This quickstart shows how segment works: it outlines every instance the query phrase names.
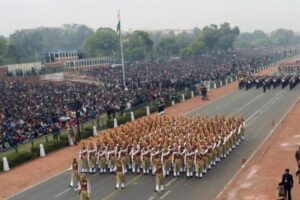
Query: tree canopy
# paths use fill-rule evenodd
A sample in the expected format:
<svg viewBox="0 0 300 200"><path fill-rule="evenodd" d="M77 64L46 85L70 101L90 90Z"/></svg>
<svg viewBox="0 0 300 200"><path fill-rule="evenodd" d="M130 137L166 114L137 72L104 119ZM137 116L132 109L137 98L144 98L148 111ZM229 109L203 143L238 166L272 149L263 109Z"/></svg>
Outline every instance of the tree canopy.
<svg viewBox="0 0 300 200"><path fill-rule="evenodd" d="M190 31L185 31L178 33L171 31L163 31L149 32L138 30L131 32L124 32L123 35L124 52L126 61L132 61L148 59L167 59L171 57L180 56L185 57L201 55L206 53L231 50L233 48L251 48L277 46L286 46L300 43L300 35L290 30L282 29L278 29L270 33L266 33L260 30L253 31L252 33L240 33L239 26L232 27L226 22L220 25L212 24L201 29L197 27ZM42 27L34 29L19 30L13 33L7 38L0 36L0 64L13 62L35 61L37 56L43 57L43 54L49 51L64 49L76 49L83 53L84 57L107 56L117 55L117 60L120 55L120 49L119 36L116 31L110 28L100 28L95 32L90 28L84 25L74 24L67 24L57 28L52 28Z"/></svg>

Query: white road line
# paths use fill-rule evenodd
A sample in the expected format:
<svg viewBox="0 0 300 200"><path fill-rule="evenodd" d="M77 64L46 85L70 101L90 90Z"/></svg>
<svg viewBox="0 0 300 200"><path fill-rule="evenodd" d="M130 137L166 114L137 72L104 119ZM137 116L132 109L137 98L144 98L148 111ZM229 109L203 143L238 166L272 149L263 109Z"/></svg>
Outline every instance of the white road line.
<svg viewBox="0 0 300 200"><path fill-rule="evenodd" d="M220 99L230 95L233 93L237 92L237 90L235 90L231 92L218 97L208 102L208 103L196 108L192 109L192 110L187 112L182 115L186 116L190 116L188 115L191 114L193 115L194 112L196 112L201 108L205 106L207 106L211 104Z"/></svg>
<svg viewBox="0 0 300 200"><path fill-rule="evenodd" d="M63 191L55 195L55 197L59 197L60 196L66 192L72 189L70 188L68 188Z"/></svg>
<svg viewBox="0 0 300 200"><path fill-rule="evenodd" d="M171 191L172 190L168 190L165 194L160 197L160 199L164 199Z"/></svg>
<svg viewBox="0 0 300 200"><path fill-rule="evenodd" d="M276 95L272 98L266 103L265 104L264 106L260 108L245 120L245 124L246 123L254 117L257 113L261 112L264 108L269 106L270 105L273 100L274 102L274 98L275 99L281 95L282 95L282 92L280 92L280 93Z"/></svg>
<svg viewBox="0 0 300 200"><path fill-rule="evenodd" d="M177 178L173 178L173 179L169 181L166 185L166 187L170 186L171 184L177 180Z"/></svg>
<svg viewBox="0 0 300 200"><path fill-rule="evenodd" d="M25 189L18 192L6 198L7 199L13 198L13 197L18 195L37 186L54 178L70 170L70 168L67 169L61 172L46 179L42 181L32 185L30 187L26 188Z"/></svg>
<svg viewBox="0 0 300 200"><path fill-rule="evenodd" d="M156 193L152 195L151 195L148 200L154 200L156 197Z"/></svg>
<svg viewBox="0 0 300 200"><path fill-rule="evenodd" d="M287 110L283 116L275 126L276 127L272 128L268 134L255 150L246 161L244 165L245 166L251 161L254 156L263 145L271 136L273 134L274 130L276 130L281 123L284 118L286 118L287 114L291 111L300 99L299 95L295 103ZM223 188L219 193L215 199L217 199L221 197L221 196L224 192L238 175L240 174L243 168L239 168L238 170L230 180Z"/></svg>

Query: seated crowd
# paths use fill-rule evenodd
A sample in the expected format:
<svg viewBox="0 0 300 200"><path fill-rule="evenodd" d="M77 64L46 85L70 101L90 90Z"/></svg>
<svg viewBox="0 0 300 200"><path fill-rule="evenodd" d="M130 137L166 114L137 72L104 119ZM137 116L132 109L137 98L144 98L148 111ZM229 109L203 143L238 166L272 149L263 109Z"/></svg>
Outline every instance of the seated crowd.
<svg viewBox="0 0 300 200"><path fill-rule="evenodd" d="M0 150L27 141L31 138L51 133L59 128L64 128L67 120L76 118L74 110L71 105L76 99L80 99L82 105L80 121L83 122L94 118L98 114L106 113L110 115L115 112L126 109L128 107L155 100L159 97L169 98L185 88L194 89L195 85L209 80L222 79L229 75L235 75L238 70L242 70L246 67L258 67L266 64L271 60L282 58L283 56L273 49L271 51L263 50L240 52L236 52L235 67L232 63L232 53L217 52L217 56L206 55L187 59L179 59L161 62L153 61L136 63L126 66L126 91L122 86L122 67L111 68L111 67L80 71L80 75L89 76L96 80L101 85L91 84L75 83L60 85L45 84L41 85L12 81L0 81Z"/></svg>

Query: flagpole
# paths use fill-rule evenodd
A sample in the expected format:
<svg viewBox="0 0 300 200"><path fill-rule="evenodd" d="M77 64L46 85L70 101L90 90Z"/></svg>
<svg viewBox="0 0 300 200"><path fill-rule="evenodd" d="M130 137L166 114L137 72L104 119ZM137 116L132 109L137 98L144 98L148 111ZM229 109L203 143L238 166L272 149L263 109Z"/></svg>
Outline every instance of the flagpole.
<svg viewBox="0 0 300 200"><path fill-rule="evenodd" d="M124 91L126 88L125 74L124 59L123 46L122 33L121 29L121 25L120 24L120 28L119 32L120 30L119 36L120 34L120 45L121 53L122 69L123 77L123 81ZM120 12L119 10L119 22L121 21Z"/></svg>

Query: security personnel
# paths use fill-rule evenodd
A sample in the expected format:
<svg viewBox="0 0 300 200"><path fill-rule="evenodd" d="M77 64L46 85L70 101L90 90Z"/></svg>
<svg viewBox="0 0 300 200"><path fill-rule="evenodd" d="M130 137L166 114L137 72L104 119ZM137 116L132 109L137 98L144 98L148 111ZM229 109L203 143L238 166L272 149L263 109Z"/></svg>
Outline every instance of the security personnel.
<svg viewBox="0 0 300 200"><path fill-rule="evenodd" d="M285 196L287 200L291 200L292 199L291 194L291 190L293 186L293 178L291 174L289 174L289 169L287 169L286 168L285 173L282 177L282 183L284 187L285 192Z"/></svg>
<svg viewBox="0 0 300 200"><path fill-rule="evenodd" d="M144 145L142 150L141 157L142 165L143 169L143 173L145 174L149 174L149 172L151 165L150 156L151 158L151 148L150 150L151 146L149 144L148 148L146 145Z"/></svg>
<svg viewBox="0 0 300 200"><path fill-rule="evenodd" d="M100 170L100 173L106 173L106 155L107 151L105 147L102 145L100 145L98 149L99 149L97 153L98 166Z"/></svg>
<svg viewBox="0 0 300 200"><path fill-rule="evenodd" d="M78 163L76 159L77 158L73 158L73 160L71 164L71 178L70 185L68 186L73 187L74 187L74 183L75 181L78 186L80 178L79 172L79 168Z"/></svg>
<svg viewBox="0 0 300 200"><path fill-rule="evenodd" d="M155 169L156 169L155 172L156 187L154 191L157 192L163 191L164 189L164 182L163 171L163 167L161 162L156 162Z"/></svg>
<svg viewBox="0 0 300 200"><path fill-rule="evenodd" d="M176 145L178 144L175 144L174 149L172 154L172 158L173 172L173 176L175 177L180 176L180 169L182 165L182 157L180 153L180 148Z"/></svg>
<svg viewBox="0 0 300 200"><path fill-rule="evenodd" d="M80 196L80 200L89 200L90 198L91 190L89 182L87 179L86 175L82 175L80 181L79 187L75 190L78 191Z"/></svg>
<svg viewBox="0 0 300 200"><path fill-rule="evenodd" d="M120 158L118 158L116 162L115 172L116 174L116 189L120 189L121 186L122 190L125 186L125 176L123 172L123 170L122 163Z"/></svg>
<svg viewBox="0 0 300 200"><path fill-rule="evenodd" d="M140 173L141 161L141 153L140 148L136 143L136 141L133 145L132 149L131 150L130 155L132 166L132 172L135 173Z"/></svg>
<svg viewBox="0 0 300 200"><path fill-rule="evenodd" d="M88 151L84 142L82 142L82 144L79 157L80 158L81 168L81 172L83 173L87 173L88 171L88 156L87 158Z"/></svg>
<svg viewBox="0 0 300 200"><path fill-rule="evenodd" d="M204 158L202 154L201 155L201 150L200 146L199 146L196 151L194 159L195 170L196 172L196 177L200 177L199 178L203 177L204 166L205 162L204 164Z"/></svg>
<svg viewBox="0 0 300 200"><path fill-rule="evenodd" d="M89 168L89 172L92 173L96 173L96 150L92 142L91 142L88 149L88 154Z"/></svg>

